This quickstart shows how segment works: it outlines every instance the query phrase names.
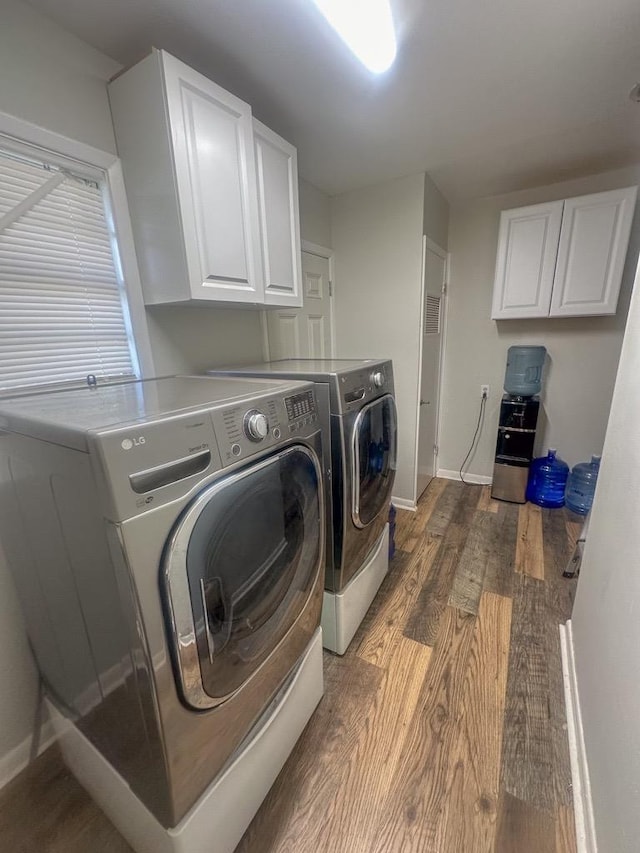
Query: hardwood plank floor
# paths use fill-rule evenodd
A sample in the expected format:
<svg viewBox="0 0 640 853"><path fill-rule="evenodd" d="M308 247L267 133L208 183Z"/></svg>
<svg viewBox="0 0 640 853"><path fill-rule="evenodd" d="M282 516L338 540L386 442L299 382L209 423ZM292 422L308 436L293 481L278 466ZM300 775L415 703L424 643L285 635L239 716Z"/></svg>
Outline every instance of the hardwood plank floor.
<svg viewBox="0 0 640 853"><path fill-rule="evenodd" d="M492 501L488 488L434 479L415 512L397 511L397 557L344 658L325 653L325 696L241 842L236 853L540 853L576 853L557 624L570 616L576 582L561 577L580 523L563 510L547 510ZM24 853L129 853L130 849L62 765L54 746L0 793L0 850Z"/></svg>
<svg viewBox="0 0 640 853"><path fill-rule="evenodd" d="M542 511L540 507L527 502L519 507L516 553L516 571L544 581L544 563L542 525Z"/></svg>

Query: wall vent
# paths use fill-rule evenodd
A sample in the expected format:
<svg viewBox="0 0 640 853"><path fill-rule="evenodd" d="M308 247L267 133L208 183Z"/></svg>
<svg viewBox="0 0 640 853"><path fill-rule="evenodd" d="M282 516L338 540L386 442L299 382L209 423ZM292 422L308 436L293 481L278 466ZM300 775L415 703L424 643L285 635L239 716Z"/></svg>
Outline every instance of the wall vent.
<svg viewBox="0 0 640 853"><path fill-rule="evenodd" d="M441 297L427 294L425 302L424 331L424 335L438 335L440 332L440 313Z"/></svg>

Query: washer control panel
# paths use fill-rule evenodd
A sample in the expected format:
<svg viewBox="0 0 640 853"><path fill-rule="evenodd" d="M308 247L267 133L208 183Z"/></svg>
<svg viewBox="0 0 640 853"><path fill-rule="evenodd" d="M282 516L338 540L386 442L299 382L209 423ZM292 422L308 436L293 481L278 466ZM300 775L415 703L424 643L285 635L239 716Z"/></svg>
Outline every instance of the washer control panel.
<svg viewBox="0 0 640 853"><path fill-rule="evenodd" d="M393 374L391 362L380 361L372 366L368 365L341 375L339 379L339 405L342 413L359 410L365 404L383 394L394 394Z"/></svg>
<svg viewBox="0 0 640 853"><path fill-rule="evenodd" d="M371 380L375 388L382 388L385 383L385 375L383 371L375 371L371 376Z"/></svg>
<svg viewBox="0 0 640 853"><path fill-rule="evenodd" d="M212 411L213 423L223 466L231 465L260 451L297 437L303 438L315 432L319 427L315 395L312 385L308 389L304 389L297 393L259 398L250 408L245 404L233 404L223 409Z"/></svg>

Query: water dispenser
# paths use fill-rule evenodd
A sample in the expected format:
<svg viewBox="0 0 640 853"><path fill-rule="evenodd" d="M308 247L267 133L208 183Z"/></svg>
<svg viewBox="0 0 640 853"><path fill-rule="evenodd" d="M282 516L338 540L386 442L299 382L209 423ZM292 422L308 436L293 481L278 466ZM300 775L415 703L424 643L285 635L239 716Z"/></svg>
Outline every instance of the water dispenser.
<svg viewBox="0 0 640 853"><path fill-rule="evenodd" d="M526 503L526 491L530 465L533 458L540 402L537 396L542 386L542 373L546 352L544 346L511 346L508 351L504 385L505 391L501 404L493 474L492 498L518 503Z"/></svg>

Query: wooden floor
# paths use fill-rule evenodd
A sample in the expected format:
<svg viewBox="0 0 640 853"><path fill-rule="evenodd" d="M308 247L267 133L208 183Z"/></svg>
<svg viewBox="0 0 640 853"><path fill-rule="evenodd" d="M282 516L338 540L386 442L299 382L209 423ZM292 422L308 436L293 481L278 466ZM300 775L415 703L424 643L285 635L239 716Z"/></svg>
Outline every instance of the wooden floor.
<svg viewBox="0 0 640 853"><path fill-rule="evenodd" d="M415 513L398 511L395 558L378 595L344 658L325 653L325 696L239 846L237 853L484 853L575 853L571 784L557 624L569 617L576 583L561 578L581 525L563 510L543 510L530 504L521 507L492 501L487 488L434 479ZM0 793L0 849L20 853L125 853L129 848L62 766L56 748L51 749Z"/></svg>

